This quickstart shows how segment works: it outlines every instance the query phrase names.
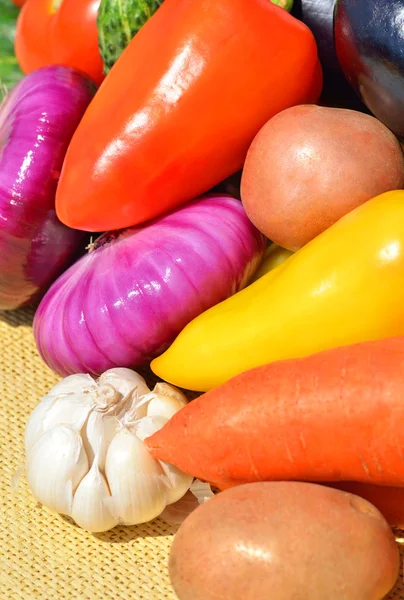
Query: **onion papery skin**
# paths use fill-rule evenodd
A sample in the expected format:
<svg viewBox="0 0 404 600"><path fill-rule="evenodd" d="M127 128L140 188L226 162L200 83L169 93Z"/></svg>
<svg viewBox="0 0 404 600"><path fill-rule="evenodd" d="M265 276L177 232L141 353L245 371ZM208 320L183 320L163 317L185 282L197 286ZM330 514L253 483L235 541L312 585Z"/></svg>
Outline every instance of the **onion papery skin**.
<svg viewBox="0 0 404 600"><path fill-rule="evenodd" d="M143 366L164 351L187 324L199 314L240 290L249 282L263 255L265 244L264 238L248 219L240 202L229 196L208 195L145 225L103 235L96 243L95 249L83 257L60 277L49 290L39 306L34 319L34 333L38 349L48 366L62 376L82 372L97 375L110 368Z"/></svg>
<svg viewBox="0 0 404 600"><path fill-rule="evenodd" d="M44 292L55 279L71 261L84 237L84 233L64 226L56 217L55 208L56 189L63 162L70 140L95 92L95 86L87 77L68 67L52 66L35 71L28 75L15 86L0 106L0 309L13 309L28 303Z"/></svg>

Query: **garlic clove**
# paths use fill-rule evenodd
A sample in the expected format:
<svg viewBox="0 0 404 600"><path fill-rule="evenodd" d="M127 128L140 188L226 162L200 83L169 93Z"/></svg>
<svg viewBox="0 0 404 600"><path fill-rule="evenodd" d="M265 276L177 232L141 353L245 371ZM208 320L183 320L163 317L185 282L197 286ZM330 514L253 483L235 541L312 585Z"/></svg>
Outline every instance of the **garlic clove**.
<svg viewBox="0 0 404 600"><path fill-rule="evenodd" d="M124 421L129 420L136 420L146 415L146 408L137 409L139 398L151 391L146 384L145 379L133 370L125 368L115 368L107 371L98 379L101 385L109 384L114 386L122 395L122 399L119 410L115 411L115 415Z"/></svg>
<svg viewBox="0 0 404 600"><path fill-rule="evenodd" d="M160 383L155 386L154 390L144 397L145 400L150 398L147 408L147 416L132 425L131 429L136 433L137 437L143 441L150 436L163 427L172 416L187 404L187 400L183 394L168 384ZM160 461L160 464L167 477L167 493L166 505L171 504L178 501L188 490L193 481L193 477L184 473L172 465Z"/></svg>
<svg viewBox="0 0 404 600"><path fill-rule="evenodd" d="M131 369L125 368L114 368L108 370L100 376L99 381L100 384L111 384L117 391L121 393L123 398L127 396L135 390L136 390L138 396L144 395L150 391L143 377Z"/></svg>
<svg viewBox="0 0 404 600"><path fill-rule="evenodd" d="M166 424L168 420L167 418L158 415L156 416L147 416L135 422L128 424L128 428L141 440L144 441L148 437L152 435Z"/></svg>
<svg viewBox="0 0 404 600"><path fill-rule="evenodd" d="M169 419L177 412L187 404L187 399L179 390L170 385L163 382L159 382L152 391L140 398L137 406L138 410L141 406L148 405L143 416L163 416Z"/></svg>
<svg viewBox="0 0 404 600"><path fill-rule="evenodd" d="M147 416L155 416L164 417L168 420L182 408L186 404L174 397L167 396L161 395L155 395L150 401L147 408Z"/></svg>
<svg viewBox="0 0 404 600"><path fill-rule="evenodd" d="M88 389L95 389L96 385L95 380L88 374L81 373L72 375L66 377L57 383L48 394L48 396L54 397L66 394L71 395L78 393L82 393L83 390Z"/></svg>
<svg viewBox="0 0 404 600"><path fill-rule="evenodd" d="M166 505L176 502L187 492L193 481L193 477L181 471L173 465L159 461L162 470L166 476ZM146 417L131 425L130 429L142 442L164 426L169 418L162 416L156 415L151 417Z"/></svg>
<svg viewBox="0 0 404 600"><path fill-rule="evenodd" d="M79 431L83 426L90 412L95 404L93 395L84 393L80 394L78 393L74 396L60 396L56 398L55 402L48 412L44 415L43 424L44 431L51 429L56 425L63 424L68 426L75 430Z"/></svg>
<svg viewBox="0 0 404 600"><path fill-rule="evenodd" d="M70 376L56 384L54 388L40 402L31 414L26 425L25 436L25 445L26 453L28 453L41 435L56 425L63 424L71 427L76 430L80 430L87 418L90 411L95 404L95 399L94 392L96 388L95 382L90 376L79 374Z"/></svg>
<svg viewBox="0 0 404 600"><path fill-rule="evenodd" d="M184 473L173 465L160 461L159 461L162 468L167 477L167 505L174 503L183 497L189 489L193 481L194 477Z"/></svg>
<svg viewBox="0 0 404 600"><path fill-rule="evenodd" d="M179 403L183 406L187 404L187 399L185 395L177 388L165 382L158 382L155 386L153 390L153 394L160 396L160 395L172 397L177 399Z"/></svg>
<svg viewBox="0 0 404 600"><path fill-rule="evenodd" d="M36 442L44 430L43 422L46 414L57 400L50 396L45 396L34 409L29 418L26 425L24 440L25 450L27 454Z"/></svg>
<svg viewBox="0 0 404 600"><path fill-rule="evenodd" d="M106 455L110 442L120 429L120 424L118 418L112 415L104 414L94 410L90 414L84 428L82 430L82 437L85 450L90 463L92 463L97 455L98 467L104 472Z"/></svg>
<svg viewBox="0 0 404 600"><path fill-rule="evenodd" d="M28 453L42 434L50 430L57 425L65 425L77 431L81 429L85 422L94 404L91 396L78 396L63 396L54 398L52 402L44 408L41 406L44 401L39 404L33 412L27 423L25 436L26 452Z"/></svg>
<svg viewBox="0 0 404 600"><path fill-rule="evenodd" d="M118 524L118 520L110 513L107 500L110 498L110 492L106 481L98 467L98 460L95 459L90 470L80 483L74 495L71 513L71 516L79 526L91 532L99 532L106 531L114 527Z"/></svg>
<svg viewBox="0 0 404 600"><path fill-rule="evenodd" d="M84 450L80 434L69 426L59 425L42 434L31 449L28 456L26 473L29 487L34 495L40 503L52 510L60 513L69 515L72 507L73 494L82 479L87 473L89 466L87 457Z"/></svg>
<svg viewBox="0 0 404 600"><path fill-rule="evenodd" d="M124 427L112 441L107 452L105 469L108 484L111 491L113 509L111 511L118 520L127 526L146 522L158 516L164 509L166 505L167 493L166 478L163 470L158 462L153 459L141 440Z"/></svg>
<svg viewBox="0 0 404 600"><path fill-rule="evenodd" d="M96 406L96 410L104 414L117 414L125 403L125 400L122 395L112 384L108 383L98 384L95 392Z"/></svg>

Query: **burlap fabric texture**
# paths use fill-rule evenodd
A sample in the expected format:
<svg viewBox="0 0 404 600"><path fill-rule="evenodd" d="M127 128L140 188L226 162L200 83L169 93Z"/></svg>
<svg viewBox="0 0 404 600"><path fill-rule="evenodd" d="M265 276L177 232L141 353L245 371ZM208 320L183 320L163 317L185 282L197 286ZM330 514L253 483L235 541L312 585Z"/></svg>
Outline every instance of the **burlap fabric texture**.
<svg viewBox="0 0 404 600"><path fill-rule="evenodd" d="M58 377L47 368L37 354L32 333L33 308L0 313L0 388L1 400L0 423L0 600L174 600L175 596L170 587L167 570L167 557L175 528L158 519L151 523L135 527L118 527L108 533L92 535L75 526L71 521L54 514L39 506L29 492L23 471L24 463L23 436L25 424L28 416L38 401L57 381ZM399 584L389 598L404 600L403 572Z"/></svg>

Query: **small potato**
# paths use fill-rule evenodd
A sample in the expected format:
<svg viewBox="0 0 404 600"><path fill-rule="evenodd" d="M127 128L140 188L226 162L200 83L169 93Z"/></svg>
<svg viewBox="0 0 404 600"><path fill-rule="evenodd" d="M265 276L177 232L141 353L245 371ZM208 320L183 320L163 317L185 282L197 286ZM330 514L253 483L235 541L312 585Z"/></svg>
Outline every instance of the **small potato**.
<svg viewBox="0 0 404 600"><path fill-rule="evenodd" d="M274 117L260 130L250 147L243 170L241 185L242 202L249 217L258 229L274 242L295 252L347 213L371 198L390 190L401 189L404 185L404 159L398 140L383 124L373 117L356 111L307 105L302 105L285 110Z"/></svg>
<svg viewBox="0 0 404 600"><path fill-rule="evenodd" d="M169 559L169 574L179 600L381 600L395 584L399 569L399 553L393 534L381 514L370 504L357 496L315 484L288 482L263 482L239 486L221 493L196 509L181 526L174 540Z"/></svg>

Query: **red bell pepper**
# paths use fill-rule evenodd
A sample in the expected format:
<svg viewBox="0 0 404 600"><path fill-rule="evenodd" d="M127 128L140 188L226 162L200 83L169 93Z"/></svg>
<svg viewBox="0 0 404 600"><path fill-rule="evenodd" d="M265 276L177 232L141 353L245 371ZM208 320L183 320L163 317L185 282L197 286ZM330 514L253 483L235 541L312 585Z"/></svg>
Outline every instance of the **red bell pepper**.
<svg viewBox="0 0 404 600"><path fill-rule="evenodd" d="M98 46L97 16L100 0L28 0L24 5L18 17L15 44L15 51L21 70L26 74L45 66L58 64L72 67L85 73L98 85L104 80L103 64Z"/></svg>
<svg viewBox="0 0 404 600"><path fill-rule="evenodd" d="M322 88L322 76L315 40L308 28L284 10L266 0L166 0L131 42L112 69L91 104L74 136L67 154L58 189L56 203L58 215L62 222L74 228L97 231L134 225L159 215L201 194L242 167L249 145L262 125L275 114L292 105L317 101Z"/></svg>

